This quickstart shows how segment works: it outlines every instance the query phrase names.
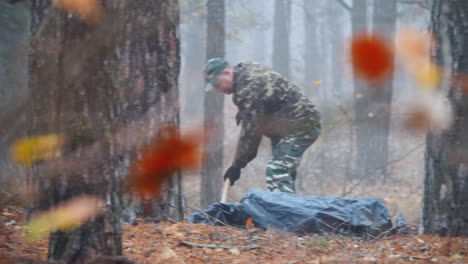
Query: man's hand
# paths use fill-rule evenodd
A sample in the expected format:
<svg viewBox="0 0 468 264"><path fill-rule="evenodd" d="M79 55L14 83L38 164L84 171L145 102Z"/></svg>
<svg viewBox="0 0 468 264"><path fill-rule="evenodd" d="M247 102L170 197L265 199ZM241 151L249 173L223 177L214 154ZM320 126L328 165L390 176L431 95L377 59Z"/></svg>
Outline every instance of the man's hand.
<svg viewBox="0 0 468 264"><path fill-rule="evenodd" d="M240 177L241 172L239 168L237 168L230 166L232 167L229 167L224 176L224 180L226 180L228 178L230 179L231 185L232 186L233 186L235 181L237 181Z"/></svg>

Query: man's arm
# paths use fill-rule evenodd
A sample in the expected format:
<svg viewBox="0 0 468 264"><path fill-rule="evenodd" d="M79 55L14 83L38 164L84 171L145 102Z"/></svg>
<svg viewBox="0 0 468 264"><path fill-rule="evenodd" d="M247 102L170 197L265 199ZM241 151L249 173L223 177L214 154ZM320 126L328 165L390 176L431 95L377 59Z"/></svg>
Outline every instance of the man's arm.
<svg viewBox="0 0 468 264"><path fill-rule="evenodd" d="M259 144L262 136L256 123L254 119L255 112L250 115L243 116L243 119L239 120L242 127L240 135L237 146L235 157L233 161L232 166L239 169L243 168L252 160L256 157Z"/></svg>

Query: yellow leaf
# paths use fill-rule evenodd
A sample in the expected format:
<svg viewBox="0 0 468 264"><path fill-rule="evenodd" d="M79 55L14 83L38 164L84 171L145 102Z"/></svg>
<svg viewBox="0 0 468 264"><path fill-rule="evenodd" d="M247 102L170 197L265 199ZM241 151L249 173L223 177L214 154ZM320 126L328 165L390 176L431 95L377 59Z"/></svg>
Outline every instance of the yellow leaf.
<svg viewBox="0 0 468 264"><path fill-rule="evenodd" d="M67 12L69 12L78 16L85 21L90 24L97 24L101 22L103 17L103 9L101 5L98 0L53 0L54 6Z"/></svg>
<svg viewBox="0 0 468 264"><path fill-rule="evenodd" d="M23 138L15 140L11 146L10 150L12 158L15 162L23 166L28 167L39 161L45 160L52 159L60 155L61 149L64 143L64 138L62 135L54 134L45 135L27 138Z"/></svg>
<svg viewBox="0 0 468 264"><path fill-rule="evenodd" d="M422 87L427 89L431 91L433 91L439 86L441 79L441 71L438 66L433 63L427 63L421 68L416 72L416 79Z"/></svg>
<svg viewBox="0 0 468 264"><path fill-rule="evenodd" d="M428 61L412 61L407 67L409 72L415 79L421 87L431 92L436 90L439 85L441 81L442 75L442 71L439 66L432 62Z"/></svg>
<svg viewBox="0 0 468 264"><path fill-rule="evenodd" d="M314 82L314 85L318 86L319 84L320 86L321 82L322 81L318 80Z"/></svg>
<svg viewBox="0 0 468 264"><path fill-rule="evenodd" d="M55 208L50 210L35 217L27 224L26 233L31 239L36 239L55 231L62 231L71 230L85 223L86 221L103 213L103 209L104 201L97 197L84 195L79 197L74 198L59 205Z"/></svg>

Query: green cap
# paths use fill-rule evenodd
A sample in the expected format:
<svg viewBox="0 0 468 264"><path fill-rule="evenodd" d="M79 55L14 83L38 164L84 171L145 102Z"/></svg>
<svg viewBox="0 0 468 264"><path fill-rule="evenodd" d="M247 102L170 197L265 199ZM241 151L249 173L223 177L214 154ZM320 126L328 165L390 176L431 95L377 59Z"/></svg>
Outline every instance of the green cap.
<svg viewBox="0 0 468 264"><path fill-rule="evenodd" d="M228 63L225 59L221 58L213 58L209 60L208 61L204 70L204 75L206 84L205 91L209 91L213 90L214 86L213 86L216 82L218 78L224 70L228 67Z"/></svg>

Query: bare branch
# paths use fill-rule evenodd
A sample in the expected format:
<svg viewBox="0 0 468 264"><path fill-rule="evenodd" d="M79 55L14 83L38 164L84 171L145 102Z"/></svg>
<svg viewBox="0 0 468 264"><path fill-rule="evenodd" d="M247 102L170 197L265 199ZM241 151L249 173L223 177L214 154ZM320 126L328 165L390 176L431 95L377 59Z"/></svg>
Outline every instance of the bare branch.
<svg viewBox="0 0 468 264"><path fill-rule="evenodd" d="M209 248L218 248L231 249L235 248L246 249L253 249L258 248L261 246L257 245L237 246L218 245L210 244L202 244L191 242L185 241L181 241L181 244L185 244L185 245L202 247Z"/></svg>
<svg viewBox="0 0 468 264"><path fill-rule="evenodd" d="M402 4L412 4L417 5L425 9L430 9L429 4L428 5L427 1L415 0L397 0L397 3Z"/></svg>
<svg viewBox="0 0 468 264"><path fill-rule="evenodd" d="M351 12L352 11L352 7L345 2L343 1L345 0L336 0L339 4L349 12Z"/></svg>

